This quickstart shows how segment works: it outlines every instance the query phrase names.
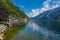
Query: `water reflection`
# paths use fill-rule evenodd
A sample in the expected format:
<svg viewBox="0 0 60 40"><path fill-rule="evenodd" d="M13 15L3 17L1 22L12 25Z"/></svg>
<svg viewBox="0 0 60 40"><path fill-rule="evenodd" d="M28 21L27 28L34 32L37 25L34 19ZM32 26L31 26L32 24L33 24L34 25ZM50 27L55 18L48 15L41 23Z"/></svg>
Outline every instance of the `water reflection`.
<svg viewBox="0 0 60 40"><path fill-rule="evenodd" d="M35 21L36 22L32 21L29 21L27 25L25 26L26 27L21 30L14 36L12 40L59 40L60 38L60 34L56 34L52 31L48 30L50 26L50 25L43 21L44 22L40 21L42 22L38 21L39 22Z"/></svg>

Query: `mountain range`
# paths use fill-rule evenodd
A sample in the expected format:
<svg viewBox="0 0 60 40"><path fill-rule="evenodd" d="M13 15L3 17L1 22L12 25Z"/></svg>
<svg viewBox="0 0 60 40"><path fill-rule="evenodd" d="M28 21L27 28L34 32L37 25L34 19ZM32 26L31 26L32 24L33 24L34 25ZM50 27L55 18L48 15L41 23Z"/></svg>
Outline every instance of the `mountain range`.
<svg viewBox="0 0 60 40"><path fill-rule="evenodd" d="M41 27L45 28L50 31L56 33L60 33L60 7L56 8L52 10L46 11L45 12L40 14L37 16L31 19L33 19L33 21L37 22L35 23Z"/></svg>
<svg viewBox="0 0 60 40"><path fill-rule="evenodd" d="M60 17L60 7L50 10L46 11L42 13L41 13L35 17L31 18L33 19L38 20L45 20L49 19L50 20L59 19Z"/></svg>

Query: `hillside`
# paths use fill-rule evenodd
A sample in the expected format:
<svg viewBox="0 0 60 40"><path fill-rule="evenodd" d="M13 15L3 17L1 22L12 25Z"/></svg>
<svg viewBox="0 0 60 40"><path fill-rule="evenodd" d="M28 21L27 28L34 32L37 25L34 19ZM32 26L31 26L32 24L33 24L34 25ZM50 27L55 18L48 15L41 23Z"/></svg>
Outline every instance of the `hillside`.
<svg viewBox="0 0 60 40"><path fill-rule="evenodd" d="M0 3L7 9L11 16L15 17L16 18L23 18L27 17L24 13L24 12L20 10L14 5L12 5L14 4L8 1L10 0L0 0Z"/></svg>
<svg viewBox="0 0 60 40"><path fill-rule="evenodd" d="M46 11L33 18L32 17L33 21L35 21L37 24L38 25L42 27L47 29L48 30L57 34L58 33L59 35L60 31L60 7L56 8L55 9Z"/></svg>
<svg viewBox="0 0 60 40"><path fill-rule="evenodd" d="M3 39L2 40L10 40L21 28L22 30L22 28L27 22L27 18L28 18L26 14L25 16L25 13L17 8L15 5L8 0L0 0L0 24L1 22L0 27L0 35L1 34L3 34L3 38L2 36ZM0 36L0 40L1 40L1 36L1 35ZM3 25L4 25L4 26L3 27ZM5 26L6 26L6 27L5 28ZM3 31L2 32L2 30L3 30ZM7 38L7 36L8 36L8 37Z"/></svg>
<svg viewBox="0 0 60 40"><path fill-rule="evenodd" d="M59 7L57 8L56 8L52 10L46 11L43 13L42 13L37 16L31 19L42 20L53 20L57 19L55 20L60 19L60 7Z"/></svg>

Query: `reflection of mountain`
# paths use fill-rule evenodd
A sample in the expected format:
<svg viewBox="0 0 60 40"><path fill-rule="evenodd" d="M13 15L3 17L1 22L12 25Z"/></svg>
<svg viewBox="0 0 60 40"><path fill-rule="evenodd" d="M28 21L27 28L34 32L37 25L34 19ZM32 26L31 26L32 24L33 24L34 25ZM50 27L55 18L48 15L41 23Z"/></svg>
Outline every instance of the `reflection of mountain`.
<svg viewBox="0 0 60 40"><path fill-rule="evenodd" d="M45 12L40 14L37 16L31 19L36 20L38 21L35 21L38 25L43 27L47 29L48 30L52 31L56 33L60 33L60 7L58 8L56 8L52 10L46 11ZM59 21L58 22L58 20L59 20Z"/></svg>
<svg viewBox="0 0 60 40"><path fill-rule="evenodd" d="M58 8L56 8L52 10L46 11L43 13L42 13L32 19L42 19L40 20L47 19L51 19L51 20L60 18L60 7Z"/></svg>
<svg viewBox="0 0 60 40"><path fill-rule="evenodd" d="M37 25L45 29L54 33L60 33L60 25L57 25L59 24L54 21L35 21Z"/></svg>

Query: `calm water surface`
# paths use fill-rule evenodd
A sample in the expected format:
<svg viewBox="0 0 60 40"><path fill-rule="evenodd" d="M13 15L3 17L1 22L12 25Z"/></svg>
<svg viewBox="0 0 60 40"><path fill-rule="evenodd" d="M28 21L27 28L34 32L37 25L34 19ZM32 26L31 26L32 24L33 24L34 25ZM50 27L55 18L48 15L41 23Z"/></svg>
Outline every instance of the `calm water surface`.
<svg viewBox="0 0 60 40"><path fill-rule="evenodd" d="M55 22L51 22L43 21L29 21L27 25L26 23L26 26L21 30L17 32L19 33L15 33L17 34L10 40L60 40L60 25Z"/></svg>
<svg viewBox="0 0 60 40"><path fill-rule="evenodd" d="M18 31L18 33L16 33L16 35L10 40L60 40L60 23L59 23L52 21L29 21L28 24L26 24L24 28ZM9 0L13 3L15 2L19 4L19 3L14 0L11 1L12 0ZM17 5L16 4L16 6L17 6Z"/></svg>

